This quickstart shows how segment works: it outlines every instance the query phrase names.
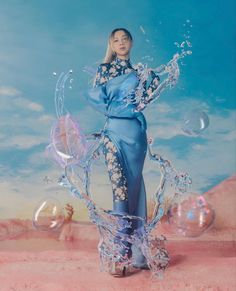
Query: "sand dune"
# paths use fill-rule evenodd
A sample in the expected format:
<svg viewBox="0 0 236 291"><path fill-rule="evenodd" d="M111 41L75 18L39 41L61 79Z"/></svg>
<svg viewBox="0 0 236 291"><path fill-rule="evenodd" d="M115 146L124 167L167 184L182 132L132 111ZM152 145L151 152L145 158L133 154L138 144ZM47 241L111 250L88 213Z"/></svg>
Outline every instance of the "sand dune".
<svg viewBox="0 0 236 291"><path fill-rule="evenodd" d="M84 291L89 290L93 291L128 290L215 290L236 290L236 250L235 241L236 225L235 218L236 176L233 176L204 194L217 213L213 227L200 237L194 238L181 237L168 232L168 228L163 224L156 230L156 234L161 233L168 237L167 248L171 256L171 263L165 274L164 280L152 280L150 271L138 271L124 278L115 278L99 270L99 258L97 250L98 234L95 226L90 223L72 222L64 225L60 230L52 232L43 232L35 231L32 227L31 221L13 219L0 221L0 291L16 290L57 291Z"/></svg>

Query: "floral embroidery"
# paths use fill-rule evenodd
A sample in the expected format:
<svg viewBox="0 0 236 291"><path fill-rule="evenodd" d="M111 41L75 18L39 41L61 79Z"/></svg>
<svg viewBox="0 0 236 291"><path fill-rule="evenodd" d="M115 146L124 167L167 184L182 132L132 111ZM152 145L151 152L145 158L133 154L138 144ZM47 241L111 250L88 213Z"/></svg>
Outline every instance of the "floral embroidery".
<svg viewBox="0 0 236 291"><path fill-rule="evenodd" d="M127 182L127 180L124 173L122 168L119 162L119 158L117 154L117 150L115 146L111 140L108 137L104 137L103 142L104 146L103 150L105 157L109 175L111 181L113 193L113 199L115 202L122 201L128 201Z"/></svg>
<svg viewBox="0 0 236 291"><path fill-rule="evenodd" d="M107 71L107 67L106 66L102 66L102 70L103 72Z"/></svg>
<svg viewBox="0 0 236 291"><path fill-rule="evenodd" d="M128 195L127 180L123 169L120 162L116 147L115 146L108 136L105 136L103 140L104 145L103 150L108 171L110 179L112 185L113 197L114 202L121 201L128 201ZM100 86L106 84L110 80L118 76L129 73L136 70L132 66L129 60L124 60L117 58L110 63L104 63L98 66L98 67L94 83L94 87ZM144 83L145 90L142 97L144 104L157 88L159 82L159 78L153 71L151 74L152 80L147 89Z"/></svg>
<svg viewBox="0 0 236 291"><path fill-rule="evenodd" d="M94 83L94 87L96 87L100 85L103 85L113 78L114 78L123 74L126 74L131 72L135 70L132 66L130 62L130 60L124 60L117 58L110 63L104 63L98 66L97 72ZM148 87L149 88L146 88L146 84L144 84L145 89L142 100L144 101L149 99L149 98L157 88L160 80L159 76L157 75L152 71L151 70L151 75L152 79Z"/></svg>

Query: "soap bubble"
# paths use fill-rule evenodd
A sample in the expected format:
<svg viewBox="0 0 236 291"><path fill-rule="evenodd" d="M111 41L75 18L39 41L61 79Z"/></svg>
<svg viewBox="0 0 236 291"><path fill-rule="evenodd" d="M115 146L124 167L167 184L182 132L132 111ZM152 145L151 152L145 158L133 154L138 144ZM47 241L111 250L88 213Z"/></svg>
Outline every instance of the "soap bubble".
<svg viewBox="0 0 236 291"><path fill-rule="evenodd" d="M61 227L64 222L65 217L64 214L63 209L60 203L57 199L50 197L39 202L39 203L36 207L33 214L33 226L38 230L48 231L57 229Z"/></svg>
<svg viewBox="0 0 236 291"><path fill-rule="evenodd" d="M207 229L211 226L215 218L215 214L213 209L206 200L203 196L197 194L193 194L179 204L175 204L170 208L169 213L169 221L171 228L171 230L178 234L189 237L196 237L200 235Z"/></svg>
<svg viewBox="0 0 236 291"><path fill-rule="evenodd" d="M206 129L209 125L209 118L207 114L203 111L197 110L193 110L188 112L187 112L184 117L183 122L182 129L185 133L189 135L196 136L198 135Z"/></svg>
<svg viewBox="0 0 236 291"><path fill-rule="evenodd" d="M52 128L51 133L51 142L47 149L48 156L57 162L63 167L64 167L70 164L82 163L82 161L88 151L86 138L82 130L77 122L68 114L60 117L57 122Z"/></svg>

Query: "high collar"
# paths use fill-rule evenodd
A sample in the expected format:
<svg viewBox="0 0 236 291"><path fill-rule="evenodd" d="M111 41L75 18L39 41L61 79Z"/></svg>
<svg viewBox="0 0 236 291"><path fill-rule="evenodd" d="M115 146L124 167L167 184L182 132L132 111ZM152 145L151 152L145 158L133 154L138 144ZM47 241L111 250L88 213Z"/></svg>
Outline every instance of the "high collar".
<svg viewBox="0 0 236 291"><path fill-rule="evenodd" d="M128 59L123 59L116 57L114 61L117 65L124 66L125 67L130 66L130 58Z"/></svg>

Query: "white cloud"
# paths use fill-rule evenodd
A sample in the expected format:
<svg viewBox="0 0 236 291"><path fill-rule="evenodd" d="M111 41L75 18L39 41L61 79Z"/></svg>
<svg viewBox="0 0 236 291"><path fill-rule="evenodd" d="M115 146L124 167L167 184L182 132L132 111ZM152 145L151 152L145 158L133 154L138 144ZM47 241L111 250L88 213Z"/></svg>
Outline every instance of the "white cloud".
<svg viewBox="0 0 236 291"><path fill-rule="evenodd" d="M42 143L47 143L48 140L47 140L46 136L35 135L31 135L21 134L22 135L17 135L6 138L5 137L1 143L1 147L4 148L13 148L15 147L19 149L29 149L37 145L44 144Z"/></svg>
<svg viewBox="0 0 236 291"><path fill-rule="evenodd" d="M43 106L37 103L33 102L32 102L28 104L28 108L34 111L38 112L43 111Z"/></svg>
<svg viewBox="0 0 236 291"><path fill-rule="evenodd" d="M38 117L38 122L46 124L51 125L54 120L55 122L55 117L51 115L47 114L44 114Z"/></svg>
<svg viewBox="0 0 236 291"><path fill-rule="evenodd" d="M167 125L163 126L157 125L150 125L152 126L148 127L148 135L154 139L170 139L178 135L183 135L182 129L174 125Z"/></svg>
<svg viewBox="0 0 236 291"><path fill-rule="evenodd" d="M12 112L18 112L23 114L27 114L27 112L32 112L30 111L37 112L42 112L44 109L42 105L38 103L32 101L26 98L21 96L21 92L17 89L12 87L0 87L0 97L1 95L0 102L0 110L1 116L3 113Z"/></svg>
<svg viewBox="0 0 236 291"><path fill-rule="evenodd" d="M44 110L43 106L40 104L32 101L26 98L21 97L17 97L12 100L12 104L17 108L11 108L13 109L20 108L24 110L28 110L26 109L33 111L40 112Z"/></svg>
<svg viewBox="0 0 236 291"><path fill-rule="evenodd" d="M17 96L21 94L21 92L15 88L14 87L0 86L0 96L9 96L7 97Z"/></svg>
<svg viewBox="0 0 236 291"><path fill-rule="evenodd" d="M234 141L236 138L236 130L232 130L232 131L227 133L226 135L225 133L224 140L229 141Z"/></svg>
<svg viewBox="0 0 236 291"><path fill-rule="evenodd" d="M3 93L8 93L9 96L3 95L0 99L0 120L1 118L0 126L1 136L0 134L1 142L1 148L6 148L29 149L37 145L48 142L50 133L50 128L55 118L51 115L44 113L44 107L40 104L18 95L20 93L17 89L8 87L1 87L4 88L9 88L1 91ZM13 94L15 91L15 95Z"/></svg>

